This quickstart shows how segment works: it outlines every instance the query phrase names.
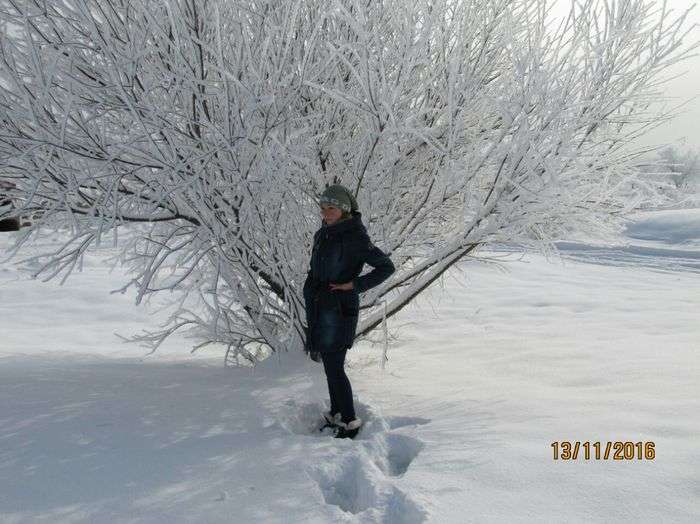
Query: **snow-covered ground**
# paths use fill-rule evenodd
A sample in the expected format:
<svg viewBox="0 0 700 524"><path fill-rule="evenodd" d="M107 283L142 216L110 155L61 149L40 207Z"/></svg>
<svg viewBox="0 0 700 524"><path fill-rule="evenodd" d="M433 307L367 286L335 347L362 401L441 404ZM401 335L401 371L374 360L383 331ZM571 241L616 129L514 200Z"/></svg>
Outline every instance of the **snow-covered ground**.
<svg viewBox="0 0 700 524"><path fill-rule="evenodd" d="M626 232L626 246L596 247L580 243L560 243L561 261L536 255L518 256L502 251L483 254L500 265L469 261L418 301L389 322L392 339L385 371L379 369L381 346L361 342L350 352L348 365L359 415L368 421L356 441L330 439L313 431L327 395L322 367L298 354L277 355L255 368L224 368L216 350L190 356L193 341L175 336L153 356L117 338L155 325L160 314L149 315L149 307L134 307L131 296L107 293L123 284L123 273L109 273L99 256L90 256L85 272L74 275L64 286L30 281L10 264L0 266L0 522L330 522L451 523L492 521L613 522L700 522L700 356L700 209L640 214ZM553 460L552 441L654 441L656 454L654 460Z"/></svg>

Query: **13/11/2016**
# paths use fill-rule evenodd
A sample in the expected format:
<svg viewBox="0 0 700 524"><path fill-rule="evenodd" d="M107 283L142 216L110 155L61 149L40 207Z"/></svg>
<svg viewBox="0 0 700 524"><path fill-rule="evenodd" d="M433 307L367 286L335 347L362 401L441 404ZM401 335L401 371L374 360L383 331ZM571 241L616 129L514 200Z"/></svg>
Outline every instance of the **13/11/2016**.
<svg viewBox="0 0 700 524"><path fill-rule="evenodd" d="M653 441L645 442L617 441L613 442L609 441L604 445L599 441L594 442L588 441L566 441L554 442L549 445L553 450L553 456L554 460L577 460L578 458L600 460L643 460L655 460L655 444Z"/></svg>

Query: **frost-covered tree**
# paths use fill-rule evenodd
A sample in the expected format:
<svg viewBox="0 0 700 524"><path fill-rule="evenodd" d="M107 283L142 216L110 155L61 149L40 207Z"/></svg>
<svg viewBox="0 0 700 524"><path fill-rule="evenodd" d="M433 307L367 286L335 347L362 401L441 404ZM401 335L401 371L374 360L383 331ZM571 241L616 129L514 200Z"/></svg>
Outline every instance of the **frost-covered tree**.
<svg viewBox="0 0 700 524"><path fill-rule="evenodd" d="M642 175L631 182L630 186L637 189L652 188L656 194L656 198L647 202L645 206L650 208L685 207L697 207L700 202L700 151L693 148L676 145L672 145L651 151L638 161L637 168Z"/></svg>
<svg viewBox="0 0 700 524"><path fill-rule="evenodd" d="M684 149L674 146L668 146L660 151L658 155L658 162L670 175L671 181L676 188L682 191L688 191L700 185L700 151L696 149Z"/></svg>
<svg viewBox="0 0 700 524"><path fill-rule="evenodd" d="M630 142L654 121L647 112L668 67L687 55L685 14L670 15L664 3L636 0L584 0L575 2L568 17L552 21L545 0L287 0L0 0L0 171L13 181L12 197L20 214L42 213L19 240L18 247L53 225L70 232L64 247L46 255L36 273L43 278L69 275L87 249L119 231L131 232L118 239L124 261L133 270L137 301L167 289L181 293L167 327L140 337L155 346L176 329L194 329L202 343L225 343L253 359L251 348L262 345L276 350L301 347L304 321L301 293L313 231L320 225L315 197L329 183L342 183L354 191L372 238L391 256L398 269L391 279L364 295L358 335L366 334L381 322L383 300L391 317L455 264L480 246L499 241L541 244L567 228L600 229L630 206L629 196L617 194L623 181L636 174Z"/></svg>

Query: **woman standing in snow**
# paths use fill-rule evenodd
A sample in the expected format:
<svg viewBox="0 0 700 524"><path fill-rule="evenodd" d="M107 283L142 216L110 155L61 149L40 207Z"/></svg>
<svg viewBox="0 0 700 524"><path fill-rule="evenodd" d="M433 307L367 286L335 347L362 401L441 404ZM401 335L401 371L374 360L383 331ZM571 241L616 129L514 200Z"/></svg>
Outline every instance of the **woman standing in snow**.
<svg viewBox="0 0 700 524"><path fill-rule="evenodd" d="M371 243L353 194L342 185L332 185L325 190L319 200L323 222L322 227L315 233L309 271L304 287L304 294L308 327L307 332L306 349L314 360L322 359L327 379L330 399L330 410L324 413L325 427L334 428L336 438L354 438L362 425L362 420L355 415L351 385L344 369L346 351L352 347L356 331L359 312L359 294L383 282L395 271L394 265L388 256ZM374 268L370 273L359 277L365 262Z"/></svg>

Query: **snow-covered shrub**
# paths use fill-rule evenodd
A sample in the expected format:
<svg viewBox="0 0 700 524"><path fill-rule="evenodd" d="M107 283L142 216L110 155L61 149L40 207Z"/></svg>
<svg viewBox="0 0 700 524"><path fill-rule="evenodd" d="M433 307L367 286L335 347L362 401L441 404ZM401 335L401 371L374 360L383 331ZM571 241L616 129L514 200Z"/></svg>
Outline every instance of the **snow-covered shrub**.
<svg viewBox="0 0 700 524"><path fill-rule="evenodd" d="M694 208L700 206L700 151L691 148L683 149L677 146L668 146L656 152L654 156L639 163L638 168L642 175L632 182L633 187L643 181L647 186L651 186L656 193L656 199L646 202L645 208Z"/></svg>
<svg viewBox="0 0 700 524"><path fill-rule="evenodd" d="M678 147L670 146L661 150L659 154L659 161L670 173L673 184L680 190L697 190L700 185L700 152L696 149L687 149L683 150Z"/></svg>
<svg viewBox="0 0 700 524"><path fill-rule="evenodd" d="M374 0L291 0L112 0L0 0L0 169L15 181L14 197L25 213L44 212L19 243L56 224L70 230L70 241L59 252L48 254L37 274L48 277L70 273L86 250L130 223L144 225L121 242L124 261L133 268L138 301L162 290L179 290L183 298L165 329L141 338L156 345L175 329L193 327L202 342L224 342L244 350L247 344L264 344L276 350L301 346L304 318L301 295L312 233L319 225L315 198L325 185L338 182L354 190L373 240L391 255L398 269L391 279L363 296L363 315L357 332L364 335L381 321L380 301L385 300L391 317L458 261L486 243L505 241L541 244L567 228L601 230L638 202L619 190L637 172L629 145L649 118L643 110L662 72L689 52L680 44L687 29L683 19L642 0L576 2L569 17L550 27L548 5L544 0Z"/></svg>

